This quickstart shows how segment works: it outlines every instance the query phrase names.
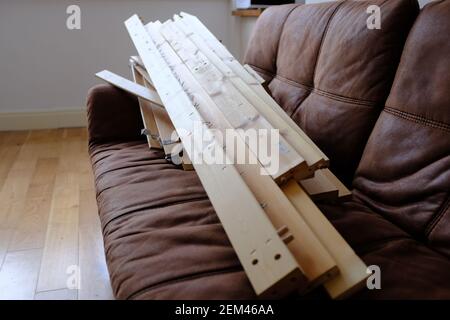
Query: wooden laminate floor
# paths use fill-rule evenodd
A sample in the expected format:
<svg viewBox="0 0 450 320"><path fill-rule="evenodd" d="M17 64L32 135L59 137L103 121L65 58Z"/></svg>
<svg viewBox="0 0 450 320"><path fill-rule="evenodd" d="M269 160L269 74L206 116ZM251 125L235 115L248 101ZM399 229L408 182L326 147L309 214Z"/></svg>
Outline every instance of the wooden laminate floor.
<svg viewBox="0 0 450 320"><path fill-rule="evenodd" d="M93 179L87 151L87 133L85 128L60 129L13 132L0 132L0 299L113 299L104 256L103 245L96 203Z"/></svg>

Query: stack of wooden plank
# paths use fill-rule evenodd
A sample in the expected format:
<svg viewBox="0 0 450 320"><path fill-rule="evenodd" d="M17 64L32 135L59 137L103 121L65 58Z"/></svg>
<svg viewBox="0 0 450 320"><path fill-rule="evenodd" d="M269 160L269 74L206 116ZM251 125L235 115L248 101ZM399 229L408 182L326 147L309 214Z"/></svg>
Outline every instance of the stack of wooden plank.
<svg viewBox="0 0 450 320"><path fill-rule="evenodd" d="M242 66L226 48L195 16L183 13L164 23L157 21L144 25L136 15L124 22L139 55L129 58L134 83L105 70L96 75L101 78L138 96L149 147L163 149L168 160L182 165L185 170L195 169L257 295L272 297L281 297L295 290L304 293L322 284L332 298L344 298L363 286L368 275L366 266L313 202L317 200L337 201L352 195L328 168L329 159L280 107L264 89L264 80L248 65ZM248 143L242 129L275 130L279 131L279 167L271 173L252 145ZM247 151L254 159L246 162L236 161L236 156L218 136L231 131L236 134L236 147ZM216 155L229 161L213 164L189 160L203 155L206 149L213 147L220 152ZM206 145L192 134L197 123L202 123L202 129L214 138Z"/></svg>

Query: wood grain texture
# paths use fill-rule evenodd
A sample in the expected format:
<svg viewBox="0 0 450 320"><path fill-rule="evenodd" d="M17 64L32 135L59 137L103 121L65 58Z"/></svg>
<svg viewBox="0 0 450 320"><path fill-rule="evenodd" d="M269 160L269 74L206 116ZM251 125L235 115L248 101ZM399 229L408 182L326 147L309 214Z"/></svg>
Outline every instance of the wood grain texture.
<svg viewBox="0 0 450 320"><path fill-rule="evenodd" d="M178 28L175 22L166 21L160 29L162 34L171 45L188 68L216 104L227 119L231 128L242 129L237 131L242 133L246 130L265 130L268 132L276 128L259 111L255 105L255 101L251 101L238 90L233 83L236 78L229 78L210 61L211 56L207 57L186 35L182 30L184 28ZM293 176L298 178L310 175L307 164L303 158L286 140L283 134L279 134L279 146L278 150L271 150L270 146L267 146L267 150L278 153L279 161L279 170L271 176L281 184ZM258 152L253 144L248 144L254 154L258 154ZM261 145L262 141L260 138L257 145Z"/></svg>
<svg viewBox="0 0 450 320"><path fill-rule="evenodd" d="M55 290L39 292L35 294L34 299L35 300L77 300L78 298L78 290L62 289L58 290Z"/></svg>
<svg viewBox="0 0 450 320"><path fill-rule="evenodd" d="M303 189L307 192L311 199L315 201L326 200L332 201L338 199L339 191L337 187L322 173L322 169L318 169L315 173L314 177L307 179L301 180L299 182Z"/></svg>
<svg viewBox="0 0 450 320"><path fill-rule="evenodd" d="M0 161L1 185L0 193L0 298L5 299L112 299L102 243L102 237L95 202L95 193L90 161L87 152L87 128L71 128L69 129L39 130L23 132L0 132L0 152L10 153L6 161ZM65 267L74 263L79 263L86 286L82 286L78 296L78 290L68 290L66 286L67 275ZM41 291L35 292L39 281Z"/></svg>
<svg viewBox="0 0 450 320"><path fill-rule="evenodd" d="M208 49L214 53L223 63L219 63L217 59L211 60L218 65L225 64L236 75L244 81L265 104L257 104L254 106L263 106L259 110L269 121L280 121L275 127L279 127L284 122L301 137L300 141L302 145L297 151L303 150L302 156L307 162L309 166L317 168L329 166L329 159L284 111L272 97L267 92L255 77L246 70L233 56L228 50L208 29L197 17L181 12L181 17L175 14L174 19L177 23L181 23L186 30L188 30L190 38L194 40L202 51L206 53ZM289 141L295 144L295 138ZM201 46L202 41L207 45ZM243 85L239 87L245 88Z"/></svg>
<svg viewBox="0 0 450 320"><path fill-rule="evenodd" d="M264 204L265 212L276 229L286 228L293 238L287 245L312 286L318 285L331 274L335 273L336 269L334 261L329 254L299 215L295 209L270 176L258 162L255 156L245 144L244 140L239 138L235 140L237 150L245 150L249 157L247 164L237 161L235 152L229 152L229 156L234 162L242 178L255 196L259 203ZM180 59L170 48L167 41L165 47L160 43L159 47L163 52L166 61L181 82L185 82L185 88L198 99L197 110L206 122L213 124L215 129L224 134L226 129L231 127L219 108L204 89L200 85ZM149 29L152 34L158 31L158 26L150 24ZM226 152L234 149L226 147Z"/></svg>
<svg viewBox="0 0 450 320"><path fill-rule="evenodd" d="M58 158L39 158L37 162L36 168L25 198L24 199L24 213L15 227L15 231L8 250L11 251L40 248L44 246L50 208L56 174L55 169L58 164Z"/></svg>
<svg viewBox="0 0 450 320"><path fill-rule="evenodd" d="M138 100L143 121L144 127L147 131L146 136L150 149L151 148L161 149L161 145L159 141L159 133L156 122L154 114L153 109L156 108L150 101L138 97ZM131 66L131 70L134 81L141 86L145 86L144 78L142 74L137 71L137 66L133 64Z"/></svg>
<svg viewBox="0 0 450 320"><path fill-rule="evenodd" d="M4 259L4 261L0 270L0 300L30 300L34 299L35 289L38 278L40 261L42 254L42 249L32 249L7 253Z"/></svg>
<svg viewBox="0 0 450 320"><path fill-rule="evenodd" d="M277 234L260 205L241 178L239 173L234 166L226 164L206 165L193 161L195 169L201 181L244 268L257 294L273 293L284 294L293 277L300 276L301 272L295 260ZM203 154L203 144L198 141L191 142L189 132L193 133L193 122L203 123L203 128L206 133L210 131L188 96L167 65L157 46L164 45L160 40L150 37L139 18L135 15L125 22L126 27L163 102L176 128L185 131L180 137L191 159L195 159L194 153ZM220 146L216 149L219 153L224 151Z"/></svg>
<svg viewBox="0 0 450 320"><path fill-rule="evenodd" d="M262 14L263 10L262 8L258 8L254 9L241 9L233 10L232 13L233 16L246 17L258 17Z"/></svg>
<svg viewBox="0 0 450 320"><path fill-rule="evenodd" d="M135 95L141 98L149 101L161 107L163 106L159 97L159 96L153 89L147 88L129 80L111 72L107 70L100 71L95 76L117 87Z"/></svg>
<svg viewBox="0 0 450 320"><path fill-rule="evenodd" d="M312 201L304 190L295 181L291 181L282 188L284 192L305 220L311 229L317 236L327 249L336 263L339 270L339 274L325 282L324 286L330 296L334 299L338 299L345 298L361 288L364 284L368 276L366 272L367 268L363 261L359 258L350 246Z"/></svg>

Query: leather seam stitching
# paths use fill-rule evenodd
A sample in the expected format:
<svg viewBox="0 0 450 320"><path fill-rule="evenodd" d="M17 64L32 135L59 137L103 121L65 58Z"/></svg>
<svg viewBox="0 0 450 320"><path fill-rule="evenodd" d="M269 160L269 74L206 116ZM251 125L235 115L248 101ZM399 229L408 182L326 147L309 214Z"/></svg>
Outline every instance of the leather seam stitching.
<svg viewBox="0 0 450 320"><path fill-rule="evenodd" d="M312 79L313 79L313 85L316 72L317 66L322 50L324 41L325 41L331 22L333 19L336 13L339 9L346 1L342 1L342 2L338 4L330 16L329 20L328 18L327 24L323 33L319 47L319 48L315 63L314 68ZM308 95L301 101L298 104L293 110L290 115L291 116L295 114L301 105L310 95L312 91L310 91Z"/></svg>
<svg viewBox="0 0 450 320"><path fill-rule="evenodd" d="M315 88L314 87L313 92L326 97L339 101L349 103L357 104L363 106L371 107L375 107L378 103L374 101L371 101L353 98L343 96L339 95Z"/></svg>
<svg viewBox="0 0 450 320"><path fill-rule="evenodd" d="M395 109L390 107L385 107L384 111L391 114L410 121L430 127L443 130L443 131L450 132L450 125L423 117L415 114Z"/></svg>
<svg viewBox="0 0 450 320"><path fill-rule="evenodd" d="M357 104L363 106L374 107L378 105L379 103L375 101L366 100L362 99L348 97L316 88L303 84L277 74L268 74L265 70L258 67L252 65L252 67L255 67L256 69L260 69L260 72L264 73L269 76L276 79L294 86L300 88L304 89L308 91L313 92L319 95L327 97L341 102Z"/></svg>
<svg viewBox="0 0 450 320"><path fill-rule="evenodd" d="M266 75L271 78L273 78L277 75L272 72L267 70L266 70L262 68L249 63L247 64L253 68L253 69L257 69L256 71L260 72Z"/></svg>
<svg viewBox="0 0 450 320"><path fill-rule="evenodd" d="M426 232L425 233L427 237L431 234L438 223L441 219L444 214L450 206L450 196L447 196L447 198L443 203L437 214L434 216L426 228Z"/></svg>
<svg viewBox="0 0 450 320"><path fill-rule="evenodd" d="M280 29L280 32L277 43L277 48L274 55L274 60L275 64L274 65L274 69L276 70L278 69L277 66L278 55L280 47L281 38L284 31L285 26L286 22L290 16L292 12L296 9L302 5L296 5L291 8L286 16L285 20L284 20L282 25Z"/></svg>

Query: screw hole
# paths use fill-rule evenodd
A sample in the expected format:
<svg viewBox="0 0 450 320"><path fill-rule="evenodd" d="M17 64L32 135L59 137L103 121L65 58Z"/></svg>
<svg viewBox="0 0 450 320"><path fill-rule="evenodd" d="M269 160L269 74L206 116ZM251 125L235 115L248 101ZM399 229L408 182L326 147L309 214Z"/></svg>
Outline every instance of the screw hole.
<svg viewBox="0 0 450 320"><path fill-rule="evenodd" d="M253 261L252 259L252 264L255 265L258 263L258 259L254 259Z"/></svg>
<svg viewBox="0 0 450 320"><path fill-rule="evenodd" d="M274 257L275 260L279 260L281 258L281 254L276 254Z"/></svg>

